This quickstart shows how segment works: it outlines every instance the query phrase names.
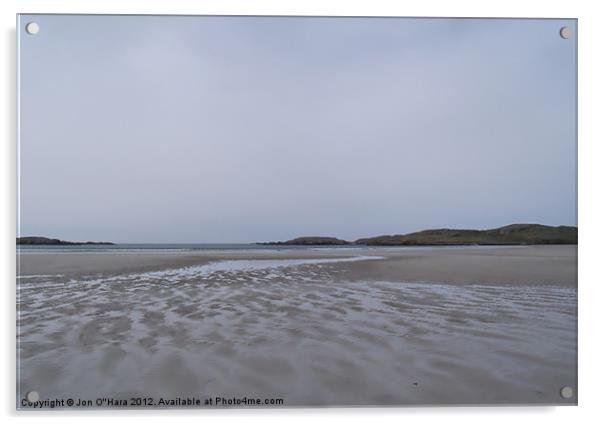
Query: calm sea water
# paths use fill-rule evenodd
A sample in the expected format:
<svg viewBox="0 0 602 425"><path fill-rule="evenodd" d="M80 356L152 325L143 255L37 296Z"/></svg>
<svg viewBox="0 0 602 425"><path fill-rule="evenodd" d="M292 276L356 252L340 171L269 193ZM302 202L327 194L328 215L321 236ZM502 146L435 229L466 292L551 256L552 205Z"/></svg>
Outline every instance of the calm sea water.
<svg viewBox="0 0 602 425"><path fill-rule="evenodd" d="M162 243L158 244L126 244L104 245L17 245L17 252L22 253L48 253L71 252L147 252L151 251L170 252L211 251L279 251L302 250L356 250L366 247L358 246L283 246L248 244L177 244L179 243L169 244Z"/></svg>
<svg viewBox="0 0 602 425"><path fill-rule="evenodd" d="M162 243L158 244L126 244L104 245L17 245L17 253L32 253L88 252L147 252L151 251L170 252L209 251L270 251L274 252L283 251L305 251L309 250L313 251L332 250L342 251L365 250L412 250L471 249L503 248L506 246L468 246L464 245L456 246L371 246L355 245L335 246L311 245L269 245L247 244L169 244ZM516 248L518 246L507 246Z"/></svg>

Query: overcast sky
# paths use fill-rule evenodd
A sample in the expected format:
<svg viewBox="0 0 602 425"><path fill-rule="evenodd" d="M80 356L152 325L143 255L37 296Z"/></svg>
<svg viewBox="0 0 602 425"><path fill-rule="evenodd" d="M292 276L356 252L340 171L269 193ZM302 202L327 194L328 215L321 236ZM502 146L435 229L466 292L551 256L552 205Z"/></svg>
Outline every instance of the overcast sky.
<svg viewBox="0 0 602 425"><path fill-rule="evenodd" d="M576 224L576 190L575 37L565 40L558 35L561 25L577 30L575 20L499 20L356 18L107 17L22 15L20 25L20 234L48 236L71 240L107 240L117 242L247 242L287 239L302 235L329 235L348 239L442 227L487 228L513 223ZM38 21L41 31L34 37L23 32L26 22Z"/></svg>

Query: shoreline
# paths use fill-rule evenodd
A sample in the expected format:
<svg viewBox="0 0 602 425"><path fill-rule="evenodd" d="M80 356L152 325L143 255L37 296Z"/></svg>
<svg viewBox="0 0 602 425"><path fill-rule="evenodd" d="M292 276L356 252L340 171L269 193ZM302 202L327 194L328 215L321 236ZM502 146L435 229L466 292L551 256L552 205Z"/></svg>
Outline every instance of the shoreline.
<svg viewBox="0 0 602 425"><path fill-rule="evenodd" d="M574 404L577 398L562 400L558 389L566 385L576 387L576 246L530 247L477 249L391 250L385 249L215 253L97 253L28 254L20 257L17 305L18 400L33 388L44 397L67 397L75 393L84 398L176 397L181 395L218 394L225 396L283 397L285 406L458 404L499 403Z"/></svg>
<svg viewBox="0 0 602 425"><path fill-rule="evenodd" d="M93 274L145 272L202 265L219 261L236 260L284 260L338 258L345 259L361 256L385 257L358 263L333 263L333 274L336 278L355 281L360 280L416 283L425 282L467 284L473 283L510 284L547 284L577 287L577 245L536 245L511 247L500 246L453 248L445 247L428 249L417 247L399 249L369 247L349 249L345 248L306 250L254 250L208 251L110 252L89 251L83 252L28 252L18 257L18 276L47 274L67 276L76 279Z"/></svg>

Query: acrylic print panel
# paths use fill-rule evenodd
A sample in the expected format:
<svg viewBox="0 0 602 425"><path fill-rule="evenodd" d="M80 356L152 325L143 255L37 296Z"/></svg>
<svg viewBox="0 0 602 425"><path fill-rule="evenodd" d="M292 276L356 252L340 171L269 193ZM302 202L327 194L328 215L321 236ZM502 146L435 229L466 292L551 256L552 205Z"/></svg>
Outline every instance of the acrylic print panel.
<svg viewBox="0 0 602 425"><path fill-rule="evenodd" d="M19 409L57 408L278 407L306 406L498 404L577 404L576 76L577 21L568 19L453 19L289 17L19 15L18 19L19 147L17 318L17 403Z"/></svg>

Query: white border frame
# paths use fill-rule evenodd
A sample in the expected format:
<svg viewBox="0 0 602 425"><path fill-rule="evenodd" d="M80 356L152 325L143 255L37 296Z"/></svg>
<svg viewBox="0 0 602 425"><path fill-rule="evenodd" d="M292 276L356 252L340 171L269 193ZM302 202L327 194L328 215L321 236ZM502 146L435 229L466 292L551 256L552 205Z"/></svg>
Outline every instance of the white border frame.
<svg viewBox="0 0 602 425"><path fill-rule="evenodd" d="M212 0L194 2L183 0L88 0L84 2L75 0L3 0L0 4L3 40L1 69L4 98L0 106L0 116L4 139L2 145L2 196L3 200L0 254L3 277L3 324L5 343L1 353L5 379L0 388L4 414L14 419L57 423L89 421L100 423L110 418L130 421L163 422L171 415L181 420L238 422L242 420L252 423L301 423L339 419L349 422L363 422L373 419L389 422L424 420L428 423L479 423L503 424L520 419L549 424L565 424L569 422L591 422L601 414L596 410L600 385L600 353L598 303L602 300L597 244L601 239L600 226L596 222L602 215L600 198L600 144L602 140L600 126L601 67L598 40L602 40L602 32L593 2L507 0L502 2L428 0L409 2L378 0ZM277 15L504 17L579 18L579 60L578 77L579 179L579 407L498 407L386 408L247 410L109 411L15 412L15 277L16 179L16 13L103 13L108 14Z"/></svg>

